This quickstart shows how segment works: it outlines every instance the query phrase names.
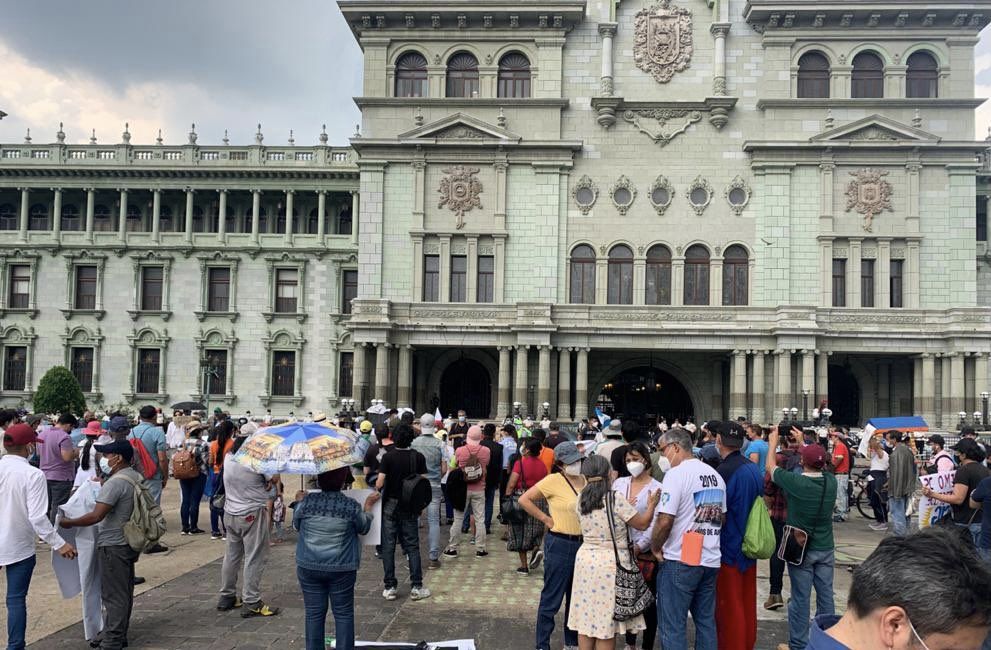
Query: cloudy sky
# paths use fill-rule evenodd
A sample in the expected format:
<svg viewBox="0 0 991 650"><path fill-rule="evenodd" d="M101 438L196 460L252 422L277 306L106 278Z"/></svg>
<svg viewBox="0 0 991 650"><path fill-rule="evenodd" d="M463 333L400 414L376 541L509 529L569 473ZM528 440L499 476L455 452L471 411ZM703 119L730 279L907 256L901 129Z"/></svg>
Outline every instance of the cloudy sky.
<svg viewBox="0 0 991 650"><path fill-rule="evenodd" d="M333 0L173 0L164 3L145 0L28 0L5 3L0 29L0 58L3 68L0 90L0 108L11 115L0 122L0 142L19 142L29 127L36 142L52 142L61 120L70 142L86 142L93 128L101 142L119 142L124 123L128 121L134 142L153 142L160 127L166 143L183 143L193 121L202 144L219 143L226 128L233 143L250 143L259 121L267 143L285 143L292 128L297 144L314 144L324 123L333 144L345 144L360 116L350 97L360 93L361 54ZM977 52L976 95L991 98L991 30L986 30ZM991 121L991 102L978 111L977 134L983 138Z"/></svg>

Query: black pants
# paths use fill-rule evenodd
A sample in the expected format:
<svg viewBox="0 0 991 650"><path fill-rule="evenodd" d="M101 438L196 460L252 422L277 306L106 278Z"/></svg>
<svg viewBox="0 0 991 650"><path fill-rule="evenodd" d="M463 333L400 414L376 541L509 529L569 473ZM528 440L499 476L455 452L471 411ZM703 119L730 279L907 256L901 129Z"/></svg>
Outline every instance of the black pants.
<svg viewBox="0 0 991 650"><path fill-rule="evenodd" d="M882 470L871 470L870 475L874 479L867 484L870 486L870 501L877 523L883 524L888 522L887 499L887 494L883 487L887 481L887 472Z"/></svg>
<svg viewBox="0 0 991 650"><path fill-rule="evenodd" d="M102 650L120 650L126 640L133 603L134 567L139 555L127 545L98 547L99 556L102 596L102 602L105 610L104 627L101 646Z"/></svg>
<svg viewBox="0 0 991 650"><path fill-rule="evenodd" d="M770 594L780 596L783 588L783 579L785 568L785 562L781 560L777 557L777 550L780 546L783 534L783 529L785 525L785 520L772 518L771 520L775 535L775 550L770 559L770 574L769 578L770 588Z"/></svg>
<svg viewBox="0 0 991 650"><path fill-rule="evenodd" d="M656 604L653 604L644 611L643 615L646 628L642 633L642 641L641 648L644 650L653 650L658 628L657 608ZM644 580L657 601L657 582L656 577L659 570L659 566L655 565L654 577L649 580ZM633 632L626 632L625 639L627 645L636 646L637 633Z"/></svg>
<svg viewBox="0 0 991 650"><path fill-rule="evenodd" d="M68 501L72 493L73 481L59 481L47 480L47 491L49 503L49 521L54 524L59 507Z"/></svg>

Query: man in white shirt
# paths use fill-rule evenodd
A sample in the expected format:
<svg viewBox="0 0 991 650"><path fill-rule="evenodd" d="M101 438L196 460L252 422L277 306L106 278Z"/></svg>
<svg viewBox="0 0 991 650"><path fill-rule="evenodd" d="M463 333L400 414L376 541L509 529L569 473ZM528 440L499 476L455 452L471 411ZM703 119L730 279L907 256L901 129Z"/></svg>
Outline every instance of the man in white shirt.
<svg viewBox="0 0 991 650"><path fill-rule="evenodd" d="M687 648L687 616L690 610L696 629L696 648L717 648L715 617L716 587L721 560L720 535L726 512L726 488L723 479L714 469L694 457L691 436L685 429L675 428L663 434L658 444L660 455L671 463L671 469L665 474L651 542L652 553L661 561L657 592L664 594L664 608L659 608L661 648Z"/></svg>
<svg viewBox="0 0 991 650"><path fill-rule="evenodd" d="M0 521L5 522L0 528L0 566L5 569L7 588L6 598L8 639L6 648L19 650L25 648L25 633L27 620L26 597L36 561L35 540L40 537L62 556L71 559L76 557L76 549L57 534L48 518L47 482L43 473L29 464L27 459L34 451L34 447L39 441L34 431L26 424L14 424L4 431L3 444L6 454L0 460Z"/></svg>

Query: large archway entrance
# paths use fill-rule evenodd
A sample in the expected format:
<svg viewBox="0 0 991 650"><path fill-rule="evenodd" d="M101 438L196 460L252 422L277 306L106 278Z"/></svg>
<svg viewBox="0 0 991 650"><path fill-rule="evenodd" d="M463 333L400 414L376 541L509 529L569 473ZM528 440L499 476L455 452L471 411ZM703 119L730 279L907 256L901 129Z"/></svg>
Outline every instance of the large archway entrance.
<svg viewBox="0 0 991 650"><path fill-rule="evenodd" d="M491 411L491 380L488 370L479 362L473 359L463 357L449 364L441 376L439 395L439 407L443 415L454 414L460 409L465 410L469 418L488 418Z"/></svg>
<svg viewBox="0 0 991 650"><path fill-rule="evenodd" d="M828 369L829 399L829 407L832 412L831 420L833 423L850 426L857 426L860 422L860 387L852 371L848 366L830 365Z"/></svg>
<svg viewBox="0 0 991 650"><path fill-rule="evenodd" d="M596 403L597 407L623 420L630 419L636 420L643 426L652 426L661 416L671 422L676 418L683 422L694 415L693 402L686 387L668 372L648 366L641 366L624 370L610 380L602 387Z"/></svg>

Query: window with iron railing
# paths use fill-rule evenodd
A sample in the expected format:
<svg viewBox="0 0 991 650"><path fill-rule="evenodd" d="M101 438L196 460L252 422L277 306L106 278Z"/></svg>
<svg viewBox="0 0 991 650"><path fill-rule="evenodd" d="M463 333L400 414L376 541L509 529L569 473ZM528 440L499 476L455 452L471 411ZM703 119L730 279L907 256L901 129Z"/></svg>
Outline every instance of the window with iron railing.
<svg viewBox="0 0 991 650"><path fill-rule="evenodd" d="M353 385L353 361L354 357L352 352L341 352L340 357L338 395L343 396L347 396L352 393Z"/></svg>
<svg viewBox="0 0 991 650"><path fill-rule="evenodd" d="M4 353L3 390L8 391L24 391L26 386L26 374L27 366L26 362L27 348L22 346L5 346Z"/></svg>
<svg viewBox="0 0 991 650"><path fill-rule="evenodd" d="M210 367L204 371L204 393L213 396L224 396L227 392L228 351L223 349L210 349L205 351L205 356Z"/></svg>
<svg viewBox="0 0 991 650"><path fill-rule="evenodd" d="M94 357L94 348L86 347L80 347L71 349L70 369L72 373L76 378L79 383L81 388L84 393L92 391L93 383Z"/></svg>
<svg viewBox="0 0 991 650"><path fill-rule="evenodd" d="M293 396L295 391L295 378L296 356L294 351L274 351L272 354L272 390L271 392L273 396Z"/></svg>
<svg viewBox="0 0 991 650"><path fill-rule="evenodd" d="M343 270L342 275L342 290L341 313L346 314L352 313L352 301L357 298L358 290L358 270Z"/></svg>
<svg viewBox="0 0 991 650"><path fill-rule="evenodd" d="M160 367L161 353L159 349L138 349L137 353L136 392L140 394L159 394Z"/></svg>

